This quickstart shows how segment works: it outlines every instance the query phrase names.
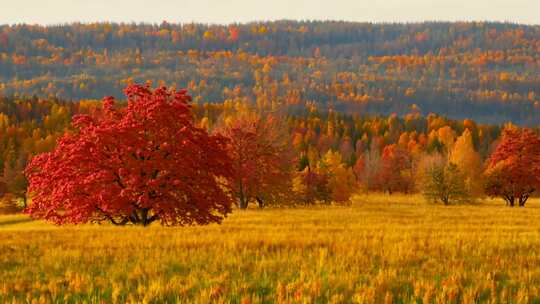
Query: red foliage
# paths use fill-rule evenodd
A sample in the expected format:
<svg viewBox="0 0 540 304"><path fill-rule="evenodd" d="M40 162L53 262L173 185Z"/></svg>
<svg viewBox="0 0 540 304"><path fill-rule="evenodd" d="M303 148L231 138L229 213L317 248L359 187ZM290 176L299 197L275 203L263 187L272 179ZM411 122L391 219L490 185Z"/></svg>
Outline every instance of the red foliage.
<svg viewBox="0 0 540 304"><path fill-rule="evenodd" d="M229 138L228 153L233 162L233 177L231 185L238 200L238 208L247 208L249 202L255 200L261 207L270 202L277 202L290 190L293 158L289 136L284 128L280 128L278 121L270 116L263 119L259 117L242 117L234 120L222 130L223 134Z"/></svg>
<svg viewBox="0 0 540 304"><path fill-rule="evenodd" d="M32 159L26 170L30 191L33 195L33 202L26 211L34 217L47 219L59 224L109 221L115 224L134 224L147 225L158 220L165 225L175 225L204 224L221 221L222 217L231 211L232 200L221 181L231 176L231 163L225 151L227 140L219 135L209 135L206 130L194 126L189 104L190 99L185 90L177 91L169 90L163 87L154 90L137 84L126 87L125 93L128 97L128 106L123 108L115 107L113 98L104 98L101 115L78 115L73 118L74 133L67 133L60 139L52 152L39 155Z"/></svg>
<svg viewBox="0 0 540 304"><path fill-rule="evenodd" d="M229 40L233 42L237 42L239 38L239 29L236 27L233 26L229 27Z"/></svg>
<svg viewBox="0 0 540 304"><path fill-rule="evenodd" d="M515 206L516 198L520 206L523 206L529 197L536 189L540 188L540 138L532 131L528 129L517 129L513 128L504 130L502 139L495 152L492 154L487 163L486 176L486 194L493 196L502 196L510 206Z"/></svg>
<svg viewBox="0 0 540 304"><path fill-rule="evenodd" d="M320 172L316 172L311 170L308 166L303 172L300 172L300 176L305 187L305 191L300 195L301 201L307 204L313 204L318 201L329 203L331 199L331 190L329 187L329 181L328 176Z"/></svg>
<svg viewBox="0 0 540 304"><path fill-rule="evenodd" d="M401 148L395 144L393 144L385 147L382 154L380 170L379 170L377 178L380 189L387 191L390 193L395 192L403 192L408 193L411 189L413 184L411 170L411 158L407 150Z"/></svg>

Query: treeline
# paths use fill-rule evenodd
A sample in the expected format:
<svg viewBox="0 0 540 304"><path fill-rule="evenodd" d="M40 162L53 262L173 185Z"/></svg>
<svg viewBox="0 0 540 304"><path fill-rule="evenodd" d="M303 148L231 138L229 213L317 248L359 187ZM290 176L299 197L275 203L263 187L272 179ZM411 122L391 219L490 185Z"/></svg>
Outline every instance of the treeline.
<svg viewBox="0 0 540 304"><path fill-rule="evenodd" d="M105 95L119 96L126 84L150 80L155 84L188 88L195 101L217 103L240 99L253 104L314 104L324 111L329 108L347 113L393 114L404 115L415 109L425 116L432 112L458 119L470 118L483 123L499 124L508 121L525 125L540 124L540 27L511 24L476 23L372 24L367 23L278 21L262 23L236 24L226 26L195 24L74 24L43 27L30 25L0 26L0 95L33 95L66 99L97 99Z"/></svg>
<svg viewBox="0 0 540 304"><path fill-rule="evenodd" d="M353 192L365 191L416 193L421 192L439 201L441 185L437 184L437 174L451 175L447 180L452 184L458 180L459 199L449 198L443 202L450 203L484 196L487 182L484 172L491 156L499 145L503 130L519 130L512 126L478 124L471 120L453 120L434 114L424 116L414 110L403 117L395 116L350 115L334 111L321 111L315 106L272 109L272 105L252 106L249 102L229 101L222 104L192 104L192 112L196 124L215 133L221 133L232 139L229 150L237 157L249 155L236 172L243 202L241 208L255 202L261 205L292 203L314 204L318 202L347 202ZM37 154L52 150L59 136L71 130L70 123L74 115L100 111L102 102L96 101L65 102L61 100L23 99L3 98L0 103L0 164L4 201L26 203L26 179L23 172L29 159ZM527 142L534 143L533 135Z"/></svg>
<svg viewBox="0 0 540 304"><path fill-rule="evenodd" d="M26 206L27 194L27 181L23 172L30 158L37 154L50 151L55 147L57 139L68 129L73 115L81 113L88 113L99 107L100 102L71 102L53 99L47 100L34 98L30 99L20 99L0 98L0 166L2 174L0 185L0 192L5 200L13 202L22 199L22 203Z"/></svg>

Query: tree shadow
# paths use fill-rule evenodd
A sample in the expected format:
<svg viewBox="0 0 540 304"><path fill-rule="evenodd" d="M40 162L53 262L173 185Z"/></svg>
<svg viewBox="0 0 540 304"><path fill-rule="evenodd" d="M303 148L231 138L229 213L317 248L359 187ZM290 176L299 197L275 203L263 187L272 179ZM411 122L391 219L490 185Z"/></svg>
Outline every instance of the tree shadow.
<svg viewBox="0 0 540 304"><path fill-rule="evenodd" d="M22 218L20 219L15 219L4 221L0 221L0 227L5 226L24 223L35 221L33 219L29 218Z"/></svg>

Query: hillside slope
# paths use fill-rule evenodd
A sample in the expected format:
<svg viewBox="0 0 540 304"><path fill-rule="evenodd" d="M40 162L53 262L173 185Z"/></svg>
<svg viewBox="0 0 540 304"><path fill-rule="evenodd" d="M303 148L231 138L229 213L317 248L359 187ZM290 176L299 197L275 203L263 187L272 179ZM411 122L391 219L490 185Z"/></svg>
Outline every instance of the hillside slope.
<svg viewBox="0 0 540 304"><path fill-rule="evenodd" d="M198 101L219 103L226 100L247 99L254 103L283 105L313 103L323 108L331 107L346 112L394 113L403 114L413 110L426 114L433 112L460 119L470 118L487 123L513 122L530 125L540 123L540 26L488 23L370 24L366 23L277 21L279 22L228 25L176 24L75 24L44 27L26 25L0 26L0 95L22 94L77 99L100 98L105 95L119 96L128 82L152 82L187 87Z"/></svg>

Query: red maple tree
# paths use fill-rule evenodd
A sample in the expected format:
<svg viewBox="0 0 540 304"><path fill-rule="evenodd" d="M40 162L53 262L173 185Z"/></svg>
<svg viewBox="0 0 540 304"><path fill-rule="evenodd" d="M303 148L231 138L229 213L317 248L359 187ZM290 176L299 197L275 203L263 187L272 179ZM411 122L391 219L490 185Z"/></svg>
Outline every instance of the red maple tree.
<svg viewBox="0 0 540 304"><path fill-rule="evenodd" d="M411 164L411 160L407 150L401 148L395 144L384 147L381 159L381 166L378 173L377 180L381 189L389 192L390 194L394 192L402 192L406 193L410 191L412 187Z"/></svg>
<svg viewBox="0 0 540 304"><path fill-rule="evenodd" d="M505 130L501 141L494 152L488 160L485 173L486 179L486 194L493 196L501 196L507 203L507 205L514 206L516 202L522 207L530 196L536 189L540 188L540 138L532 131L528 129L523 129L511 128Z"/></svg>
<svg viewBox="0 0 540 304"><path fill-rule="evenodd" d="M276 118L270 116L265 118L244 116L235 118L220 130L229 140L227 147L229 155L233 164L233 177L231 181L231 187L236 197L239 209L246 209L250 201L256 201L261 208L269 203L274 203L284 200L285 195L290 192L293 161L293 156L291 148L290 137L285 130L278 122Z"/></svg>
<svg viewBox="0 0 540 304"><path fill-rule="evenodd" d="M128 100L127 107L117 107L112 96L103 100L103 109L99 114L74 116L72 124L76 131L67 133L60 139L52 152L39 155L33 158L25 170L33 203L25 210L33 217L47 219L59 224L109 221L120 226L129 223L146 226L158 220L164 225L175 225L204 224L221 221L224 216L231 211L232 200L223 181L231 177L231 162L225 150L227 139L219 135L209 135L206 130L194 126L189 103L190 99L185 90L175 91L163 87L155 89L138 85L130 85L125 90Z"/></svg>

